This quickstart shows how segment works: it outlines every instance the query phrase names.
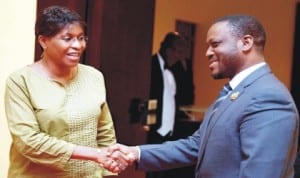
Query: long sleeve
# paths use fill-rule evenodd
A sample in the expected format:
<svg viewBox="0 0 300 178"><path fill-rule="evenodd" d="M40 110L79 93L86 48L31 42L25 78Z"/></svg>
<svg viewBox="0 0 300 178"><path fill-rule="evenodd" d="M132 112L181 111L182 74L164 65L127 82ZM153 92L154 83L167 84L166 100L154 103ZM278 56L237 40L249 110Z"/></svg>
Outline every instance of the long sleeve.
<svg viewBox="0 0 300 178"><path fill-rule="evenodd" d="M63 140L60 140L41 131L40 126L35 115L34 109L30 100L29 92L25 83L24 78L17 76L13 76L8 79L7 82L5 94L5 107L8 125L14 144L14 148L13 152L17 152L21 154L25 157L33 162L41 164L58 169L63 169L70 157L73 151L73 144L67 142Z"/></svg>
<svg viewBox="0 0 300 178"><path fill-rule="evenodd" d="M239 177L249 177L253 176L258 178L273 177L271 178L290 177L294 174L292 170L294 155L296 155L297 150L295 144L297 144L298 126L298 115L292 100L288 100L288 93L285 94L285 91L274 87L268 93L264 92L256 92L256 96L251 99L245 113L246 117L242 120L240 127L240 135L242 160L240 166L240 170Z"/></svg>
<svg viewBox="0 0 300 178"><path fill-rule="evenodd" d="M102 112L101 113L100 117L98 120L98 126L97 137L98 145L99 147L103 147L111 145L117 142L116 141L114 126L111 114L109 108L108 104L105 102L101 107Z"/></svg>
<svg viewBox="0 0 300 178"><path fill-rule="evenodd" d="M178 167L182 167L196 164L198 156L198 152L200 141L200 128L194 134L186 139L182 139L175 141L168 141L162 144L158 144L144 145L140 146L140 160L138 164L138 169L149 171L155 171L164 169L169 169Z"/></svg>
<svg viewBox="0 0 300 178"><path fill-rule="evenodd" d="M83 65L79 65L78 72L75 78L65 85L63 85L53 80L40 75L29 67L26 67L14 73L8 78L5 95L5 102L8 125L12 136L12 142L10 154L10 160L9 177L17 177L22 174L25 177L36 177L36 175L43 175L43 178L62 177L82 177L86 176L95 177L101 177L106 172L96 163L91 161L71 159L72 154L75 146L78 145L96 148L107 146L116 142L115 133L111 116L106 100L106 92L102 73L94 68Z"/></svg>

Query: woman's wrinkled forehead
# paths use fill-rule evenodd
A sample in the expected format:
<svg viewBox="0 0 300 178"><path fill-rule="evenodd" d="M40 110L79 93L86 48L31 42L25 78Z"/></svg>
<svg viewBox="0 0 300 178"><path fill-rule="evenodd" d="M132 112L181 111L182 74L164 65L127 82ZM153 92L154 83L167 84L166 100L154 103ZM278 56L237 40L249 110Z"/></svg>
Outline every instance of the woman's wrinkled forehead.
<svg viewBox="0 0 300 178"><path fill-rule="evenodd" d="M72 23L70 24L65 25L57 34L53 35L56 36L61 35L76 36L85 35L85 32L82 26L78 23Z"/></svg>
<svg viewBox="0 0 300 178"><path fill-rule="evenodd" d="M81 26L84 31L85 27L85 23L82 19L79 14L74 11L71 10L64 7L58 6L52 6L43 10L37 20L35 30L37 36L41 35L49 37L53 36L57 34L64 28L68 25L77 23Z"/></svg>

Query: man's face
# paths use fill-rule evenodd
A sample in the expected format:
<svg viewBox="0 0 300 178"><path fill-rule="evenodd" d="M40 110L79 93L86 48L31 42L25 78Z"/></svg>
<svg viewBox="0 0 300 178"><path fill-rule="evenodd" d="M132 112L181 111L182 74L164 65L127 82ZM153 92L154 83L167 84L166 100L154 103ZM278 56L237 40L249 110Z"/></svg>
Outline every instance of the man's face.
<svg viewBox="0 0 300 178"><path fill-rule="evenodd" d="M170 64L171 65L175 63L179 60L183 60L187 57L186 56L185 46L181 45L179 45L175 43L174 47L172 48L170 48L169 56L167 57L169 57L169 61L168 61Z"/></svg>
<svg viewBox="0 0 300 178"><path fill-rule="evenodd" d="M211 71L211 76L215 79L232 78L238 71L240 61L240 52L238 48L238 41L237 37L233 36L229 26L226 22L217 22L211 26L207 34L207 40L208 48L206 52L206 56L208 57L209 61L209 67Z"/></svg>

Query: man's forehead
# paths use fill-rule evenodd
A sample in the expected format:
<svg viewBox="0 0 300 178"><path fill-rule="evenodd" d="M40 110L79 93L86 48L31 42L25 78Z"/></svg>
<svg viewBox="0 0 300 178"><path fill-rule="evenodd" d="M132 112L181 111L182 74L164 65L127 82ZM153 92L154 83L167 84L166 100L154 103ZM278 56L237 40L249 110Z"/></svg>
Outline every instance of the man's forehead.
<svg viewBox="0 0 300 178"><path fill-rule="evenodd" d="M214 23L209 29L207 33L207 42L221 38L221 36L222 36L229 33L229 29L227 23L225 22L216 22L218 23Z"/></svg>

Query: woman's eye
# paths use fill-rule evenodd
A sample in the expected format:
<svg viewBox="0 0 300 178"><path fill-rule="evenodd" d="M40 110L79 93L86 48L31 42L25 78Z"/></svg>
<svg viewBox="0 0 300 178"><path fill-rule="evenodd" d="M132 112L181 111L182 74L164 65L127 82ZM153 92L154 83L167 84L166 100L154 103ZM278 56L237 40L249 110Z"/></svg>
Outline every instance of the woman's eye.
<svg viewBox="0 0 300 178"><path fill-rule="evenodd" d="M67 42L71 41L72 38L70 37L63 37L62 39Z"/></svg>
<svg viewBox="0 0 300 178"><path fill-rule="evenodd" d="M83 36L81 36L77 38L79 39L77 40L81 41L85 41L85 37Z"/></svg>

